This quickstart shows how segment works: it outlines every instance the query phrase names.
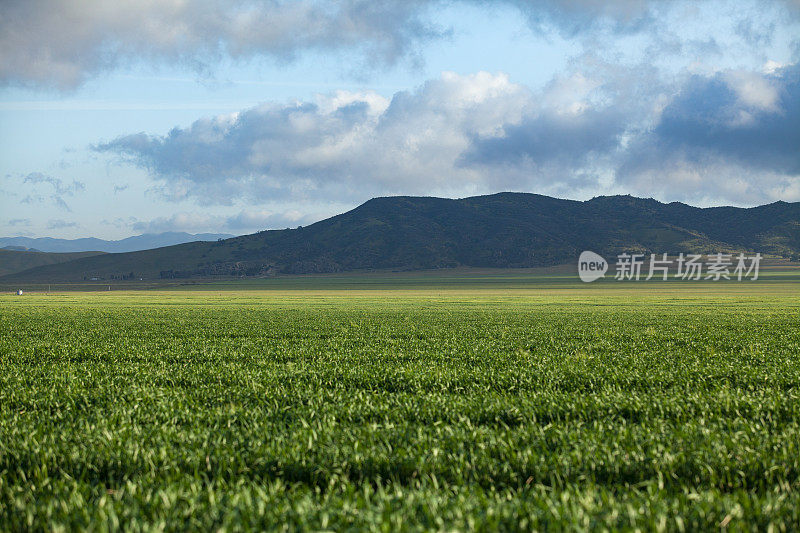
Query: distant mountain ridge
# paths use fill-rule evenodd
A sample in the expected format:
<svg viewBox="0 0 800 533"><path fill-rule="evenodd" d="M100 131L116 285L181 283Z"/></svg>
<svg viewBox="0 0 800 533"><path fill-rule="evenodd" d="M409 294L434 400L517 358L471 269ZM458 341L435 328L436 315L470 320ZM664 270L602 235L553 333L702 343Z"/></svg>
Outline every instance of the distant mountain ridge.
<svg viewBox="0 0 800 533"><path fill-rule="evenodd" d="M119 240L106 240L95 238L65 239L50 238L6 237L0 237L0 248L22 250L63 253L74 252L97 251L111 253L120 253L144 250L198 241L213 241L235 237L230 234L217 234L211 233L191 234L183 232L165 232L156 234L144 234Z"/></svg>
<svg viewBox="0 0 800 533"><path fill-rule="evenodd" d="M131 274L148 279L229 276L265 276L283 273L318 273L378 269L413 270L464 266L504 268L547 266L575 262L582 250L591 250L607 257L623 252L670 253L758 252L787 257L800 257L800 203L779 202L752 208L719 207L699 208L676 202L665 204L655 200L623 196L598 197L582 202L525 193L502 193L459 199L423 197L388 197L372 199L355 209L302 228L265 231L215 242L196 242L150 250L85 258L57 265L41 266L3 279L74 281L84 279L118 279Z"/></svg>

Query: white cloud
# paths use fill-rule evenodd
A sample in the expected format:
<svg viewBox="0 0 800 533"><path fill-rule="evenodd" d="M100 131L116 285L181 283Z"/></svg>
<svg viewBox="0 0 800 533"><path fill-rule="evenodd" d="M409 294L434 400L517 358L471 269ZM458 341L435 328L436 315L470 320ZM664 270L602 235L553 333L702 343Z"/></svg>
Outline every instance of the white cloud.
<svg viewBox="0 0 800 533"><path fill-rule="evenodd" d="M476 136L497 135L505 125L517 123L535 102L527 89L511 82L505 74L481 73L465 76L447 73L412 92L398 92L390 101L371 93L352 94L340 92L330 97L320 97L317 102L292 105L264 105L229 116L198 120L188 128L172 130L167 136L130 135L98 146L98 150L120 154L139 166L146 168L163 184L170 198L213 199L220 204L240 198L255 200L282 198L363 199L379 194L462 191L469 187L482 188L486 184L483 173L455 163Z"/></svg>
<svg viewBox="0 0 800 533"><path fill-rule="evenodd" d="M413 50L417 43L439 34L438 30L420 20L421 11L428 2L420 1L346 0L339 2L301 0L288 2L273 0L258 2L243 0L212 1L204 0L80 0L5 0L0 21L0 82L72 88L78 85L89 76L133 60L181 63L203 71L223 57L242 58L266 56L282 61L291 60L296 54L311 50L358 50L375 63L393 63Z"/></svg>
<svg viewBox="0 0 800 533"><path fill-rule="evenodd" d="M776 61L772 60L768 60L762 67L762 74L773 74L780 69L786 66L786 65Z"/></svg>
<svg viewBox="0 0 800 533"><path fill-rule="evenodd" d="M727 82L736 93L739 101L744 107L751 108L757 111L776 111L779 98L778 89L770 79L758 73L737 70L725 73L724 76ZM776 68L771 73L773 74L780 69Z"/></svg>
<svg viewBox="0 0 800 533"><path fill-rule="evenodd" d="M202 73L212 73L222 59L244 60L267 57L279 63L291 61L306 52L351 53L350 58L370 68L393 64L404 58L420 61L424 43L448 35L450 31L436 26L433 15L451 0L267 0L256 2L245 0L84 0L4 0L0 24L0 83L69 89L102 72L135 63L181 65ZM664 0L503 0L492 3L475 0L459 0L492 10L499 4L516 7L536 32L546 34L555 30L570 38L588 38L587 46L596 47L595 36L650 33L672 12L687 13L682 19L691 22L691 14L699 9L695 3ZM746 14L739 32L747 42L770 42L776 26L769 21L757 24ZM785 20L796 20L800 14L796 0L784 0L757 10L776 12ZM673 36L671 28L659 28L663 39ZM737 2L721 2L720 12ZM692 42L677 43L678 49ZM705 44L715 46L713 38Z"/></svg>
<svg viewBox="0 0 800 533"><path fill-rule="evenodd" d="M526 190L571 196L602 193L619 186L631 193L689 200L715 197L721 201L754 202L777 199L768 195L792 191L800 168L797 121L798 68L793 64L770 75L727 70L710 76L691 76L676 87L664 84L653 70L643 65L626 68L588 58L587 67L558 77L538 93L513 82L505 75L482 72L465 76L447 72L411 92L398 92L389 101L373 93L337 93L310 103L261 106L230 115L201 119L186 128L175 128L165 136L129 135L95 147L99 151L115 154L148 171L172 200L194 199L202 204L294 200L319 200L355 203L380 195L407 194L459 196L502 190Z"/></svg>
<svg viewBox="0 0 800 533"><path fill-rule="evenodd" d="M191 233L208 232L227 232L237 234L245 234L267 229L281 229L315 222L333 214L331 213L302 213L296 210L279 211L259 210L242 210L235 214L229 215L211 214L199 212L180 212L167 217L160 217L147 221L134 220L120 221L135 231L142 233L158 233L174 231L183 231Z"/></svg>

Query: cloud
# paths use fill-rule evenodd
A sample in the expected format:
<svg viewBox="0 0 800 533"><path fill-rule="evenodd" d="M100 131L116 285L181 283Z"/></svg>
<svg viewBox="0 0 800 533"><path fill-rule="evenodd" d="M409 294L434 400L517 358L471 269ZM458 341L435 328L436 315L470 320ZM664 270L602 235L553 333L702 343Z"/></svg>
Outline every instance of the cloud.
<svg viewBox="0 0 800 533"><path fill-rule="evenodd" d="M128 229L132 227L138 221L137 217L130 216L126 217L117 217L112 220L104 219L100 222L105 225L113 226L120 229Z"/></svg>
<svg viewBox="0 0 800 533"><path fill-rule="evenodd" d="M546 111L540 114L525 117L519 124L504 125L502 134L476 138L460 160L462 165L484 165L498 167L524 167L530 172L561 170L571 170L585 167L593 157L612 153L618 148L621 136L628 125L628 116L613 108L579 110L569 113Z"/></svg>
<svg viewBox="0 0 800 533"><path fill-rule="evenodd" d="M543 32L552 27L557 28L563 36L573 37L599 31L617 34L627 34L649 31L667 18L669 12L681 13L686 22L690 23L699 3L670 0L612 0L608 1L586 0L506 0L505 3L518 7L527 17L532 27ZM771 39L776 26L771 22L744 18L735 29L739 35L754 44L763 44ZM780 11L783 20L800 18L800 3L796 0L781 0L766 7L763 2L755 4L757 13L775 8ZM737 12L745 11L752 6L739 2L723 2L708 2L717 13L724 13L728 7Z"/></svg>
<svg viewBox="0 0 800 533"><path fill-rule="evenodd" d="M767 74L733 71L721 72L709 77L696 76L689 81L681 92L664 108L653 128L634 142L618 172L619 182L642 189L665 190L682 188L710 196L719 195L737 201L760 201L779 198L800 200L800 95L800 64L773 69Z"/></svg>
<svg viewBox="0 0 800 533"><path fill-rule="evenodd" d="M652 19L654 9L664 2L656 0L616 0L599 2L595 0L509 0L509 3L519 8L527 17L533 27L542 30L549 26L556 26L566 36L574 36L602 26L615 32L630 32L638 30Z"/></svg>
<svg viewBox="0 0 800 533"><path fill-rule="evenodd" d="M51 195L51 200L55 206L63 210L68 212L72 212L72 211L68 204L64 201L62 197L58 195Z"/></svg>
<svg viewBox="0 0 800 533"><path fill-rule="evenodd" d="M77 222L71 222L60 219L50 219L47 224L47 229L59 229L70 228L79 226Z"/></svg>
<svg viewBox="0 0 800 533"><path fill-rule="evenodd" d="M114 194L119 194L117 193L123 192L129 188L129 187L128 183L124 185L114 185L114 186L113 190Z"/></svg>
<svg viewBox="0 0 800 533"><path fill-rule="evenodd" d="M71 184L65 185L62 180L39 172L32 172L23 177L23 183L41 184L42 183L52 186L55 193L59 195L74 195L74 194L85 190L85 184L74 179Z"/></svg>
<svg viewBox="0 0 800 533"><path fill-rule="evenodd" d="M97 74L137 62L154 65L167 63L186 67L204 75L212 74L219 61L267 58L283 64L309 52L333 53L368 68L392 65L404 59L419 62L425 43L451 34L433 22L437 13L455 2L448 0L300 0L288 2L276 0L166 0L156 1L118 0L111 3L100 0L5 0L0 25L0 83L72 89ZM502 6L516 8L538 34L549 34L554 30L569 38L652 32L672 11L689 12L696 8L692 3L663 0L504 0L492 3L475 0L461 0L461 4L474 4L493 11ZM740 37L753 45L771 42L775 27L771 21L752 20L747 15L735 29ZM795 0L785 0L769 6L770 12L782 6L782 21L800 18L800 8Z"/></svg>
<svg viewBox="0 0 800 533"><path fill-rule="evenodd" d="M777 24L773 21L756 21L749 18L744 18L738 22L734 30L736 34L753 46L763 47L772 44Z"/></svg>
<svg viewBox="0 0 800 533"><path fill-rule="evenodd" d="M44 197L40 195L26 195L21 201L21 203L28 204L42 203L44 201Z"/></svg>
<svg viewBox="0 0 800 533"><path fill-rule="evenodd" d="M248 231L268 229L278 229L296 226L315 222L326 217L323 215L304 213L297 210L292 210L281 212L274 212L266 210L258 210L254 211L242 210L237 214L226 218L223 226L226 230L233 231L239 231L244 230Z"/></svg>
<svg viewBox="0 0 800 533"><path fill-rule="evenodd" d="M205 232L228 232L238 234L252 233L258 231L268 229L279 229L312 223L331 215L333 213L304 213L294 210L279 212L264 210L242 210L234 215L213 215L205 213L191 212L176 213L168 217L160 217L147 221L130 221L127 225L135 231L143 233L157 233L173 231L184 231L192 233Z"/></svg>
<svg viewBox="0 0 800 533"><path fill-rule="evenodd" d="M7 225L11 227L15 227L20 226L28 227L31 226L31 220L26 218L17 218L15 219L11 219L7 221Z"/></svg>
<svg viewBox="0 0 800 533"><path fill-rule="evenodd" d="M68 204L64 200L62 197L56 194L53 194L47 197L40 195L32 195L28 194L21 201L21 203L31 205L36 204L40 204L44 203L46 199L50 199L53 205L68 212L72 211Z"/></svg>
<svg viewBox="0 0 800 533"><path fill-rule="evenodd" d="M96 146L95 150L116 154L147 170L163 185L166 195L173 199L194 198L202 202L230 203L241 198L258 201L294 198L342 199L365 198L375 194L456 190L484 184L481 173L454 164L475 136L491 135L507 124L521 121L525 108L533 103L529 90L510 82L506 75L483 73L465 76L447 73L412 92L398 92L390 101L374 93L339 93L310 102L287 105L264 105L234 114L199 120L187 128L175 128L164 137L136 133Z"/></svg>
<svg viewBox="0 0 800 533"><path fill-rule="evenodd" d="M480 171L490 190L503 189L535 190L555 194L574 195L576 190L597 190L602 172L613 165L629 130L638 127L650 111L649 106L633 100L630 93L637 89L630 84L631 79L644 80L655 75L650 69L624 68L606 64L589 55L574 73L557 76L539 92L530 94L530 101L518 120L506 122L487 134L472 136L469 144L456 161L458 166Z"/></svg>
<svg viewBox="0 0 800 533"><path fill-rule="evenodd" d="M66 88L76 87L88 77L134 60L183 64L202 72L224 57L240 59L264 56L280 61L289 61L299 54L313 50L358 52L367 61L379 64L391 64L408 55L422 41L441 35L441 31L422 19L427 1L345 0L339 2L304 0L286 2L271 0L256 2L245 0L216 1L198 0L163 0L157 1L117 0L111 3L100 0L68 1L8 0L4 2L0 26L0 82Z"/></svg>
<svg viewBox="0 0 800 533"><path fill-rule="evenodd" d="M374 93L340 93L290 105L264 105L237 113L202 119L185 128L176 128L163 136L131 134L94 147L148 170L167 197L173 200L193 199L202 204L299 200L358 202L377 195L416 194L459 196L501 190L533 190L546 194L598 194L617 190L671 199L748 203L795 198L800 172L800 85L797 65L773 66L765 72L726 70L708 76L694 75L672 85L663 82L656 70L646 66L621 67L588 57L573 73L558 76L538 93L513 82L504 74L480 73L464 76L448 72L413 91L398 93L388 100Z"/></svg>
<svg viewBox="0 0 800 533"><path fill-rule="evenodd" d="M242 199L252 202L291 199L321 199L354 202L385 194L421 194L464 195L504 189L562 193L579 187L596 188L597 167L609 165L627 130L641 122L652 106L632 102L631 94L642 91L626 79L654 76L648 69L625 69L604 66L598 73L587 67L584 72L558 77L538 93L510 81L507 75L482 72L464 76L446 72L413 91L396 93L390 100L373 93L338 93L310 102L287 105L264 105L237 113L199 120L187 128L175 128L164 136L132 134L95 146L96 150L117 155L151 173L170 200L193 198L202 203L230 204Z"/></svg>
<svg viewBox="0 0 800 533"><path fill-rule="evenodd" d="M28 174L23 177L23 183L40 184L45 184L51 187L53 192L47 196L39 194L28 194L22 201L22 203L31 204L43 204L46 198L50 199L53 205L67 212L71 212L71 209L63 197L66 196L72 196L77 193L85 190L85 184L74 179L71 184L66 184L60 179L38 172L34 172Z"/></svg>
<svg viewBox="0 0 800 533"><path fill-rule="evenodd" d="M219 218L210 215L199 213L177 213L167 217L161 217L148 221L137 221L132 224L132 229L137 232L148 233L158 233L170 231L205 231L213 227L214 223Z"/></svg>

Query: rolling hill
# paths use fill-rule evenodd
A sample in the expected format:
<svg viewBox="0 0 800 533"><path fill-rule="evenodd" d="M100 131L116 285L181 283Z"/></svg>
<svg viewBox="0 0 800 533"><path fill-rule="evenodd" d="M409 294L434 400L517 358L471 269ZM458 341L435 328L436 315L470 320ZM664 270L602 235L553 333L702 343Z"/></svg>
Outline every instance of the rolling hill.
<svg viewBox="0 0 800 533"><path fill-rule="evenodd" d="M44 266L4 277L2 281L75 281L94 278L107 280L133 276L147 279L228 276L262 276L283 273L316 273L374 269L412 270L463 266L508 268L555 265L575 261L580 252L587 249L612 256L623 251L667 253L689 252L704 253L752 251L789 257L800 255L800 203L779 202L752 208L719 207L699 208L676 202L667 204L629 196L599 197L583 202L524 193L503 193L454 200L428 197L377 197L346 213L301 228L261 232L216 242L196 242L150 250L85 258L57 265Z"/></svg>
<svg viewBox="0 0 800 533"><path fill-rule="evenodd" d="M82 258L96 256L103 252L48 253L36 251L24 251L4 249L0 249L0 276L23 271L40 266L62 263Z"/></svg>

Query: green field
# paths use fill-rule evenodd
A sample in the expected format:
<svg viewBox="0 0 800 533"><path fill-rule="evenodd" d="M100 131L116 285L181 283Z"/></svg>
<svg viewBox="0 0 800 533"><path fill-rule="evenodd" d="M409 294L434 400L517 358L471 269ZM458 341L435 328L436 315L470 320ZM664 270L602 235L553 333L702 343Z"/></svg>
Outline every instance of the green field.
<svg viewBox="0 0 800 533"><path fill-rule="evenodd" d="M661 530L795 530L800 524L800 284L777 275L762 282L726 283L600 283L585 286L554 279L405 285L302 282L254 286L240 291L230 284L157 291L72 292L0 297L0 530L40 529L231 530L242 528L419 530L579 530L593 528Z"/></svg>

